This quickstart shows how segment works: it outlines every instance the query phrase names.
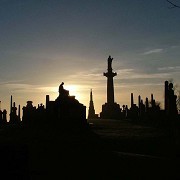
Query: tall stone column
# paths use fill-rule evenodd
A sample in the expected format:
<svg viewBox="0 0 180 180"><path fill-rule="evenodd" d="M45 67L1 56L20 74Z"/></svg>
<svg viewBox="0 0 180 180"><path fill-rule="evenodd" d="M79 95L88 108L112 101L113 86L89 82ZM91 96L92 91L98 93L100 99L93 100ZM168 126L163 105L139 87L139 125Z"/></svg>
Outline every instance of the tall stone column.
<svg viewBox="0 0 180 180"><path fill-rule="evenodd" d="M106 103L102 105L102 112L100 114L100 118L111 119L121 119L121 112L120 105L115 102L114 101L114 88L113 77L117 75L118 74L112 71L112 60L114 59L110 57L112 56L109 56L107 62L108 60L108 67L107 72L103 74L106 78L107 76L107 101Z"/></svg>
<svg viewBox="0 0 180 180"><path fill-rule="evenodd" d="M112 72L112 62L113 58L110 57L112 56L109 56L108 61L108 68L106 73L104 73L104 76L107 77L107 103L109 104L113 104L114 102L114 88L113 77L118 75L116 74L118 73Z"/></svg>

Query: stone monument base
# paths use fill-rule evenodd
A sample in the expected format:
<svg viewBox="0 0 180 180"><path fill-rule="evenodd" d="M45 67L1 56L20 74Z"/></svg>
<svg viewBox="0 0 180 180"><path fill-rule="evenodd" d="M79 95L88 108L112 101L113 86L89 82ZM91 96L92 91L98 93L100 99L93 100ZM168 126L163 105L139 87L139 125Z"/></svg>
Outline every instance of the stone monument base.
<svg viewBox="0 0 180 180"><path fill-rule="evenodd" d="M105 119L121 119L121 112L120 105L116 103L111 104L107 103L106 102L103 106L102 104L102 112L100 114L100 118Z"/></svg>
<svg viewBox="0 0 180 180"><path fill-rule="evenodd" d="M67 96L63 97L59 96L55 101L55 106L56 118L60 124L61 126L71 128L85 127L87 125L86 118L86 106L85 106L77 101L74 96Z"/></svg>

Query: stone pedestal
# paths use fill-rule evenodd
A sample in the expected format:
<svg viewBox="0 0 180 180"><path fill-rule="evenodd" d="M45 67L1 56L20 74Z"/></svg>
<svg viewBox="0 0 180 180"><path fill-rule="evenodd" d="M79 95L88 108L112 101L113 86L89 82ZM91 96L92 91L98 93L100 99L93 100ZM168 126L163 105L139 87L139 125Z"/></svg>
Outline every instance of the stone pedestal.
<svg viewBox="0 0 180 180"><path fill-rule="evenodd" d="M100 117L103 119L121 119L121 112L120 105L116 103L111 104L107 103L106 102L103 106L102 104L102 112L100 113Z"/></svg>

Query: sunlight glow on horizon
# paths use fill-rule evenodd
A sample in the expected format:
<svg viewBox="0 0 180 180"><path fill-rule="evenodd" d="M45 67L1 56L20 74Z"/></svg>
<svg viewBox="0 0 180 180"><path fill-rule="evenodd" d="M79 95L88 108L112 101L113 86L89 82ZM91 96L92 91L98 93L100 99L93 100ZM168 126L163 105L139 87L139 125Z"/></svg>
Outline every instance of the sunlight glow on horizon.
<svg viewBox="0 0 180 180"><path fill-rule="evenodd" d="M161 103L161 108L164 109L164 83L151 84L138 84L134 85L130 83L124 84L121 79L120 81L114 81L114 85L115 101L117 103L122 107L122 105L128 105L128 108L130 108L130 94L133 93L134 95L134 101L137 105L138 101L138 95L141 95L143 102L147 96L149 99L152 92L156 101ZM69 95L74 97L82 104L86 107L86 117L88 114L90 95L90 89L94 90L93 91L93 100L96 114L99 114L102 110L102 106L106 101L106 89L107 81L100 81L98 85L97 83L92 84L92 81L86 81L87 84L83 84L83 80L81 83L80 77L78 78L75 79L71 79L71 81L65 81L64 88L69 91ZM36 106L41 103L45 104L45 99L46 95L50 95L50 100L53 101L57 98L59 94L58 91L59 85L55 85L56 83L47 85L40 87L39 85L38 87L34 86L30 87L30 91L27 91L26 87L22 86L23 88L20 90L10 91L6 97L1 97L2 103L2 109L6 109L9 115L10 99L11 91L13 96L13 101L16 102L16 106L21 105L21 112L24 105L25 107L28 100L33 100L33 106ZM77 82L76 79L80 79Z"/></svg>
<svg viewBox="0 0 180 180"><path fill-rule="evenodd" d="M68 85L64 85L64 89L68 90L69 91L69 95L71 96L75 96L76 99L80 102L86 100L86 95L84 94L84 90L85 88L81 85L69 84L65 83ZM49 93L47 94L51 94L51 98L55 99L57 97L58 93L58 87L56 86L50 86L48 87L43 87L37 88L40 90Z"/></svg>

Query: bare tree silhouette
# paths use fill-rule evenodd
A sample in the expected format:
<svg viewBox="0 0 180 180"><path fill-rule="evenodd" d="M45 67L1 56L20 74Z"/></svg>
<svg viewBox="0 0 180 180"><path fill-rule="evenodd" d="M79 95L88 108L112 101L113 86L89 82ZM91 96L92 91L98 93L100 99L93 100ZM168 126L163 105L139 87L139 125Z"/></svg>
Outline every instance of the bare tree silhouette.
<svg viewBox="0 0 180 180"><path fill-rule="evenodd" d="M180 89L178 84L175 84L173 88L174 92L177 97L176 102L178 113L180 113ZM169 82L174 84L174 80L173 79L169 79Z"/></svg>

